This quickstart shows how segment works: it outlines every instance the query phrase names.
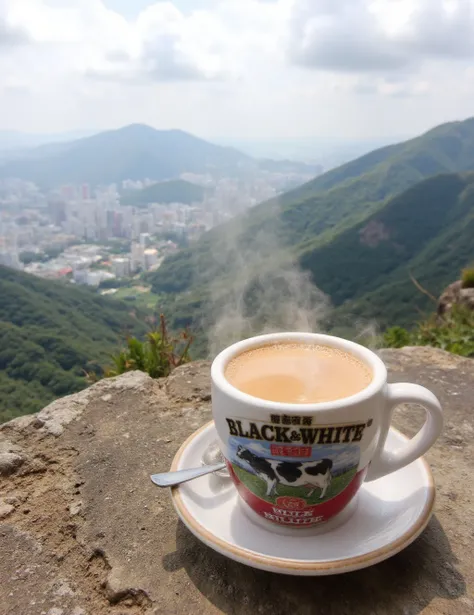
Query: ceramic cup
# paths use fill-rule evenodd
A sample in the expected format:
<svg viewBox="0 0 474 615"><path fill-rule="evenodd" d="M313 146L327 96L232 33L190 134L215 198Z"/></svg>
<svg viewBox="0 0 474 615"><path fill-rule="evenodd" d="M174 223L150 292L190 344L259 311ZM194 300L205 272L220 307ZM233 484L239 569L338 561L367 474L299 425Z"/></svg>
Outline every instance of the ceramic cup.
<svg viewBox="0 0 474 615"><path fill-rule="evenodd" d="M333 525L327 522L338 515L342 517L364 481L372 481L408 465L426 452L440 435L443 423L442 409L435 395L420 385L406 383L388 384L385 365L378 356L368 349L350 341L327 335L304 333L277 333L250 338L228 347L215 358L211 368L212 390L212 411L220 447L245 509L269 529L284 526L295 531L324 524L321 528ZM348 352L371 368L373 377L369 385L357 394L333 401L309 404L294 404L269 401L251 396L235 388L225 379L225 369L230 360L241 353L261 346L290 341L328 346ZM425 409L426 419L422 428L406 445L394 452L387 452L384 447L394 409L401 403L419 404Z"/></svg>

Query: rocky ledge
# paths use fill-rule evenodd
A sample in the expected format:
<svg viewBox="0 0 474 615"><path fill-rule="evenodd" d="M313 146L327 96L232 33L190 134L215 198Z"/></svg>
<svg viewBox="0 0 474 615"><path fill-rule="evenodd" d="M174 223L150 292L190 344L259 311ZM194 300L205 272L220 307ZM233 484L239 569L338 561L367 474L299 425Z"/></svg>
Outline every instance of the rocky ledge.
<svg viewBox="0 0 474 615"><path fill-rule="evenodd" d="M473 413L474 361L429 348L405 348L381 353L389 366L391 381L413 381L429 387L440 397L446 412L446 428L437 445L427 454L438 486L435 514L422 536L402 553L372 568L340 576L321 578L286 577L254 570L224 558L198 542L176 518L168 493L151 485L149 472L166 470L182 441L210 418L209 364L200 362L177 369L169 378L156 382L138 371L99 383L80 393L58 400L38 414L13 420L0 428L0 611L2 615L204 614L221 612L231 614L368 615L473 614L474 566L472 555L474 532L474 417ZM421 414L406 406L397 412L395 424L410 436L420 424Z"/></svg>

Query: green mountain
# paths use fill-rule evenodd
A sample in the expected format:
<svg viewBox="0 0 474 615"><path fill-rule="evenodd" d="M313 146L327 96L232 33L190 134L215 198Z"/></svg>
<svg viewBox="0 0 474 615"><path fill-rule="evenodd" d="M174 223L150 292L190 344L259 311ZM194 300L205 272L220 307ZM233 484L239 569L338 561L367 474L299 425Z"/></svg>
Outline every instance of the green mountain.
<svg viewBox="0 0 474 615"><path fill-rule="evenodd" d="M116 351L125 332L141 333L145 328L139 317L131 312L129 307L120 302L104 298L87 289L77 288L53 281L46 281L24 273L0 266L0 422L19 415L36 411L57 397L80 390L86 385L83 370L94 371L101 365L109 363L109 354Z"/></svg>
<svg viewBox="0 0 474 615"><path fill-rule="evenodd" d="M122 205L133 205L139 207L146 206L150 203L171 203L175 202L189 204L202 201L206 192L203 187L184 180L178 179L153 184L140 190L128 190L122 193L120 200Z"/></svg>
<svg viewBox="0 0 474 615"><path fill-rule="evenodd" d="M193 246L167 258L150 280L156 293L168 293L172 313L179 323L200 326L204 313L217 301L223 302L228 289L240 285L238 296L252 304L252 292L262 275L277 279L278 273L296 261L337 306L351 300L357 301L356 308L360 314L384 316L406 322L413 310L418 292L409 278L408 267L413 268L413 273L422 277L428 266L434 266L433 255L423 261L422 251L431 249L458 225L468 224L470 200L463 196L471 179L453 174L474 169L474 119L440 126L415 139L377 150L327 173L282 196L255 207L245 215L207 233ZM436 261L444 272L433 291L455 278L466 259L474 258L467 243L462 246L451 243L454 256L448 263L441 255ZM399 301L394 301L395 291L381 292L384 285L400 284L404 288ZM242 277L235 273L235 263L242 256ZM452 174L427 182L423 179L446 173ZM337 311L341 319L355 306ZM376 293L377 306L369 293ZM385 303L388 296L390 303L388 312Z"/></svg>
<svg viewBox="0 0 474 615"><path fill-rule="evenodd" d="M339 234L331 241L314 250L305 252L295 262L301 270L309 272L312 283L330 297L333 307L325 327L344 336L351 336L355 329L368 321L375 321L382 329L396 324L410 327L421 318L419 314L435 308L428 296L415 287L416 282L436 298L448 284L457 279L462 268L474 263L474 172L462 174L443 174L427 179L388 201L384 207L364 221ZM237 265L232 280L221 284L204 284L190 291L170 296L162 305L173 317L176 325L200 328L205 323L212 324L212 314L222 314L221 305L232 305L233 297L239 305L240 314L250 322L256 312L265 317L260 304L270 299L268 308L273 320L280 298L291 297L291 291L301 294L301 289L292 287L285 272L292 269L285 255L271 264L267 259L258 263L239 280ZM316 296L313 309L319 309ZM262 320L255 323L259 326L265 324Z"/></svg>
<svg viewBox="0 0 474 615"><path fill-rule="evenodd" d="M35 182L40 186L53 187L66 183L79 183L86 182L93 185L117 183L127 179L142 180L147 177L158 181L179 177L182 172L204 173L210 171L225 171L252 162L251 158L232 148L217 146L179 130L158 131L148 126L135 124L66 143L42 146L36 150L29 151L25 158L12 160L0 166L0 177L16 177Z"/></svg>
<svg viewBox="0 0 474 615"><path fill-rule="evenodd" d="M434 296L438 296L445 287L459 276L460 270L474 260L474 172L462 174L443 174L427 179L392 199L377 213L339 235L331 242L303 255L300 262L303 268L310 270L313 282L330 296L336 308L332 318L336 323L357 318L374 318L382 328L394 324L410 326L419 318L420 311L433 308L427 296L416 289L413 278Z"/></svg>

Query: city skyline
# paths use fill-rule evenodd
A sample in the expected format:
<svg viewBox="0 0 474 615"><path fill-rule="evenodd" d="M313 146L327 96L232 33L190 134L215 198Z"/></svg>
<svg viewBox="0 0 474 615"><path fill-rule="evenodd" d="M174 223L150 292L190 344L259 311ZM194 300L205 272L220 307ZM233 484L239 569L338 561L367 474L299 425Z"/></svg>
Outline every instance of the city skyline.
<svg viewBox="0 0 474 615"><path fill-rule="evenodd" d="M105 282L113 284L102 293L109 294L117 292L113 280L137 278L140 273L157 270L166 255L198 239L206 231L228 220L251 207L280 193L288 181L303 183L307 178L304 174L263 171L256 171L244 181L238 177L191 173L182 173L182 183L202 187L191 197L186 193L178 193L161 201L154 195L135 205L128 203L127 198L160 183L145 177L141 180L125 179L118 183L96 185L85 182L60 184L51 189L41 188L31 181L16 178L0 179L0 264L48 279L63 279L74 283L97 287ZM138 293L150 291L148 287L137 286Z"/></svg>
<svg viewBox="0 0 474 615"><path fill-rule="evenodd" d="M124 0L43 0L33 3L28 0L4 0L0 13L2 56L0 60L0 117L6 118L0 129L16 129L28 132L101 131L140 121L160 129L179 128L208 139L229 138L256 139L313 137L354 139L413 135L441 123L471 116L474 85L474 0L356 0L339 2L299 0L214 0L159 2Z"/></svg>

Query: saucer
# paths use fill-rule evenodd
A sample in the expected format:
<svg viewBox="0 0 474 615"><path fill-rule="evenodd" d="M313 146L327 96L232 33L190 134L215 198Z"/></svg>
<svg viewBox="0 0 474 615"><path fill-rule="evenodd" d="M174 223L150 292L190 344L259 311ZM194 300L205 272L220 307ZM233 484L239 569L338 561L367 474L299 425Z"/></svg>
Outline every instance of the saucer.
<svg viewBox="0 0 474 615"><path fill-rule="evenodd" d="M341 512L342 520L334 524L331 520L315 534L308 535L305 529L295 529L289 534L267 526L267 522L252 520L252 511L246 511L230 478L206 475L172 489L172 500L179 517L193 534L209 547L238 562L267 571L296 575L329 575L352 571L370 566L395 555L415 540L428 524L434 504L435 488L429 465L421 458L404 468L377 480L362 485L350 510ZM200 466L203 453L216 439L215 423L211 422L190 436L179 449L173 461L171 471ZM409 440L395 429L391 429L387 438L386 448L394 451Z"/></svg>

